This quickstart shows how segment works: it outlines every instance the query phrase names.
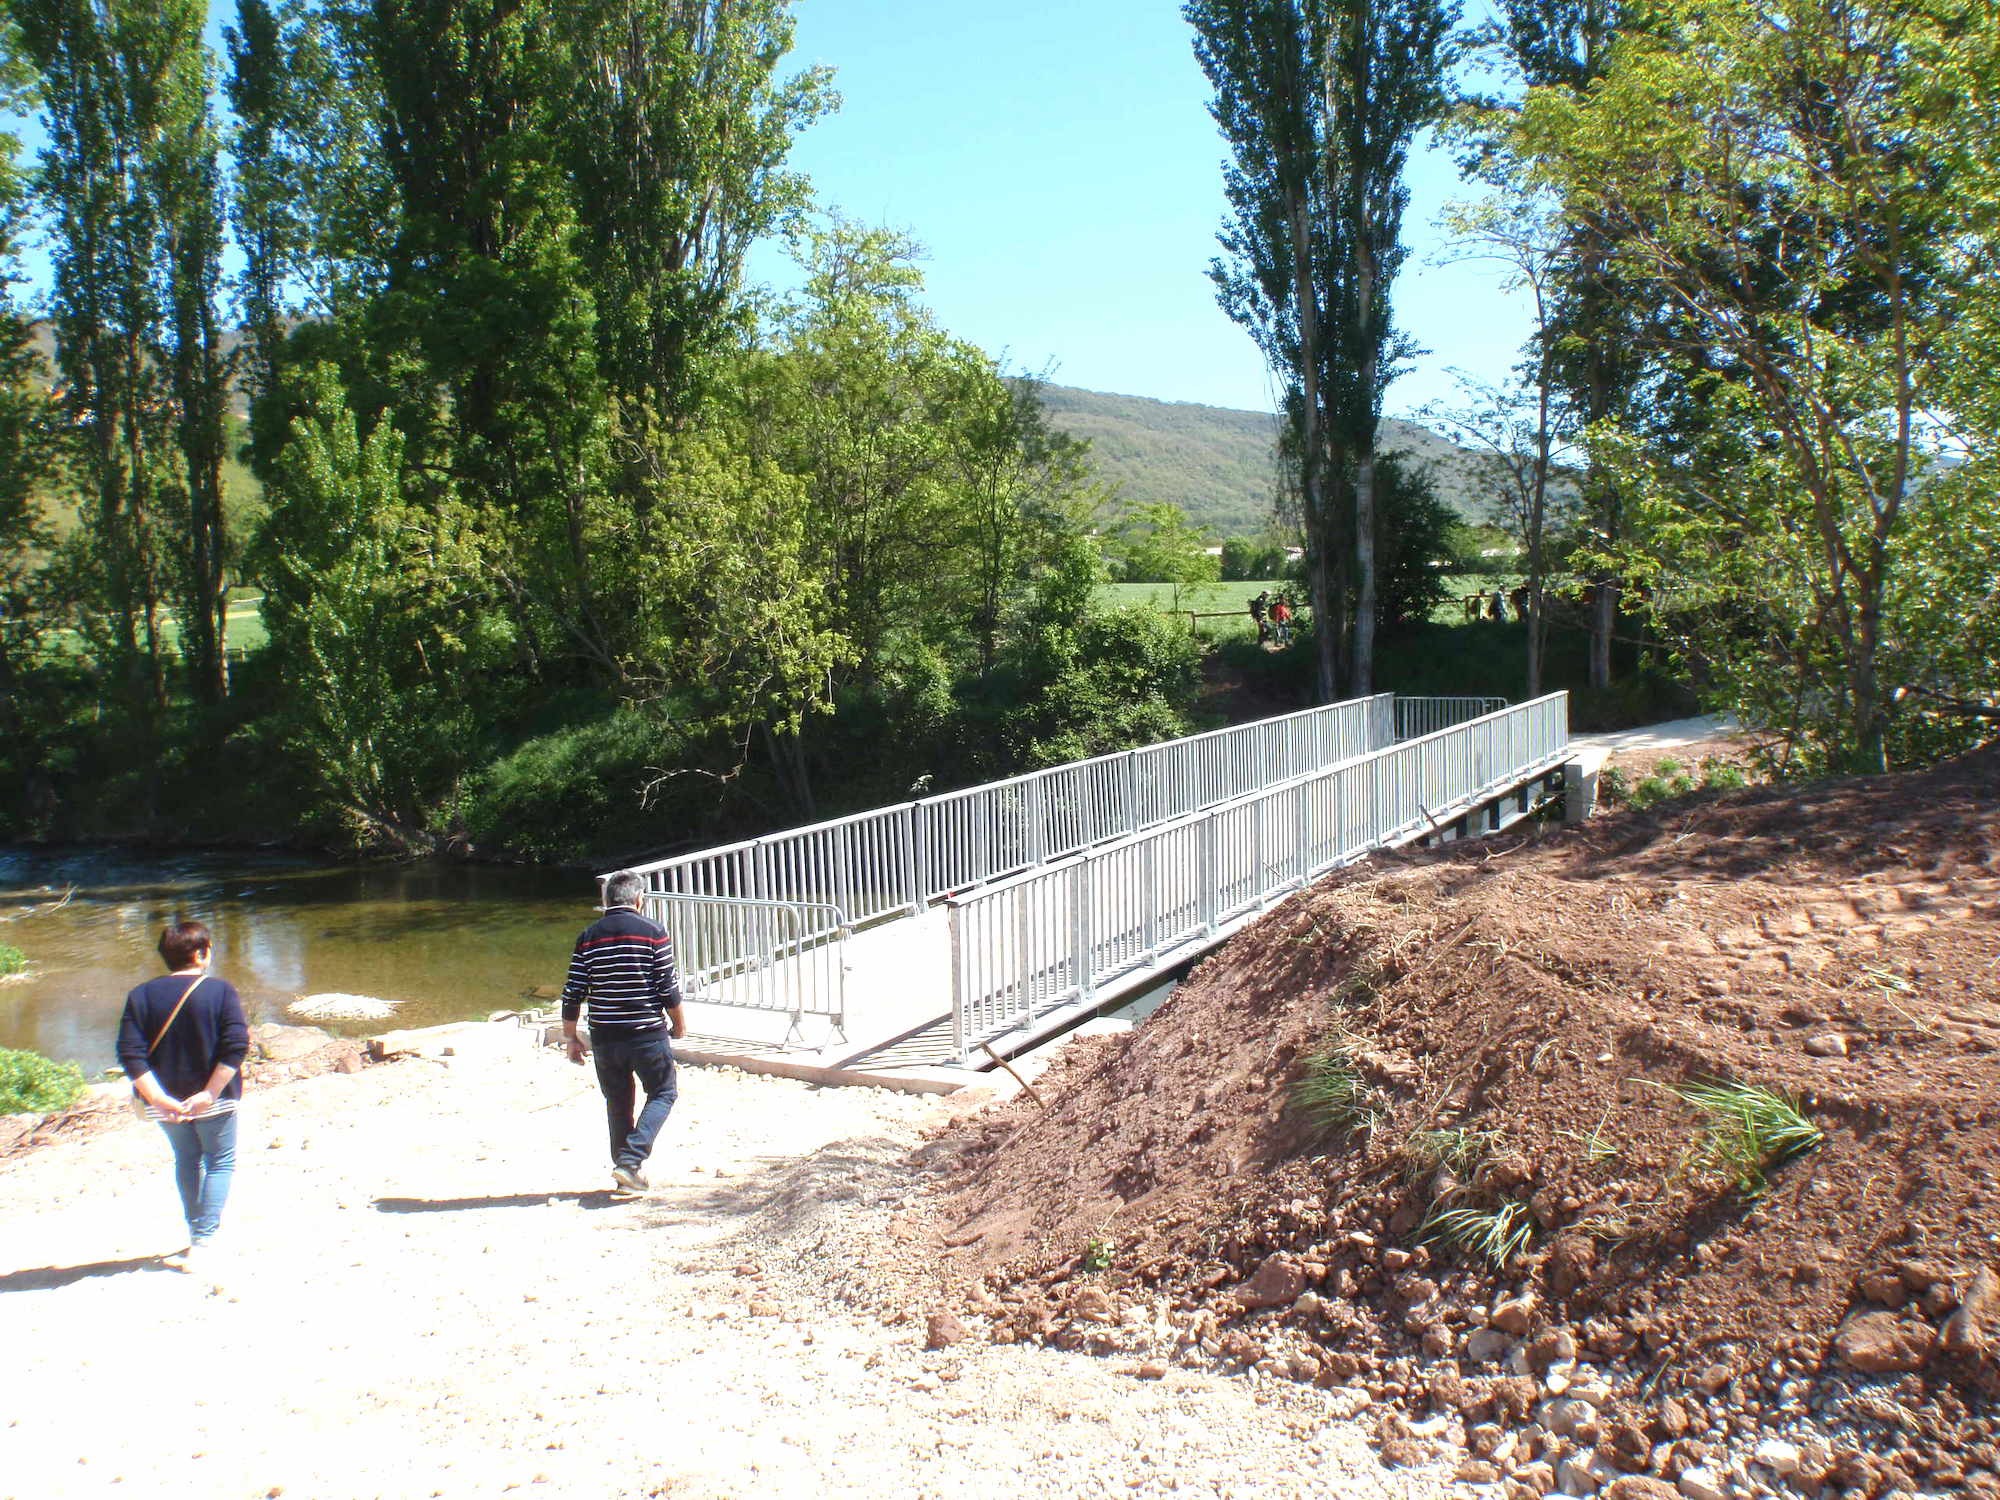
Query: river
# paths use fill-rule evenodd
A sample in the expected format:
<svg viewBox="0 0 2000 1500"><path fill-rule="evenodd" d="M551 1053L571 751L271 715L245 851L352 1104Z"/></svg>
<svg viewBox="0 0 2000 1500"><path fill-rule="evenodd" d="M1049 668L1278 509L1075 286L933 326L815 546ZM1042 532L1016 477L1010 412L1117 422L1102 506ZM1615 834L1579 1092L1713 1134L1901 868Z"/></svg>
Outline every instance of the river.
<svg viewBox="0 0 2000 1500"><path fill-rule="evenodd" d="M298 996L341 991L398 1002L393 1020L327 1025L357 1035L476 1017L520 1005L531 988L560 984L573 938L594 917L595 885L585 876L543 870L453 863L357 864L252 854L152 854L127 850L0 847L0 941L22 949L31 959L28 974L0 981L0 1047L23 1048L80 1064L90 1076L115 1063L115 1032L127 989L162 971L155 948L161 927L178 916L202 920L215 935L214 973L236 985L253 1020L290 1020L285 1007Z"/></svg>

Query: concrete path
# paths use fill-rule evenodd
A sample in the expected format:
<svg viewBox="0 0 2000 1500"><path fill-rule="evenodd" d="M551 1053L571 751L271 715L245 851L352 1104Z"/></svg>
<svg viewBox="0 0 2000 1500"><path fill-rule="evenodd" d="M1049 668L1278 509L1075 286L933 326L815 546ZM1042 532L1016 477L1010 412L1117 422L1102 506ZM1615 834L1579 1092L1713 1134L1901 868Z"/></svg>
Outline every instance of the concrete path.
<svg viewBox="0 0 2000 1500"><path fill-rule="evenodd" d="M1653 724L1616 732L1572 736L1571 744L1576 747L1598 748L1610 753L1679 748L1740 731L1740 726L1732 715L1706 715Z"/></svg>

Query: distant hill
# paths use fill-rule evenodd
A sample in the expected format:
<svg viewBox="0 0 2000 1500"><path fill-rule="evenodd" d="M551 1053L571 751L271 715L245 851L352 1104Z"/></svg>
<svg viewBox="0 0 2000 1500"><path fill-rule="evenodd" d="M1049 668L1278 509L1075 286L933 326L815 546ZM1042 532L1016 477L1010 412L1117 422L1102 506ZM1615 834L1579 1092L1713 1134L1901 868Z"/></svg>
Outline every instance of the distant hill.
<svg viewBox="0 0 2000 1500"><path fill-rule="evenodd" d="M1054 428L1090 442L1097 472L1129 504L1171 501L1219 536L1254 534L1269 521L1278 485L1275 448L1278 419L1271 414L1097 392L1050 384L1041 391ZM1467 519L1485 519L1477 455L1415 424L1388 418L1383 423L1383 448L1404 451L1433 466L1441 499Z"/></svg>

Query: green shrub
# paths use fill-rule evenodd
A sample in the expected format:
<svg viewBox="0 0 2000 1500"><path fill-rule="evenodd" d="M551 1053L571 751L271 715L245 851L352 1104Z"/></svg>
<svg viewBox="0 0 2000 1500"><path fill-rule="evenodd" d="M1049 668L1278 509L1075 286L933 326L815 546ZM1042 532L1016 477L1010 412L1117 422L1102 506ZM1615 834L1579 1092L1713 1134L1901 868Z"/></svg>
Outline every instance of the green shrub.
<svg viewBox="0 0 2000 1500"><path fill-rule="evenodd" d="M1704 763L1702 783L1705 790L1736 790L1744 788L1748 783L1743 771L1738 767L1727 762Z"/></svg>
<svg viewBox="0 0 2000 1500"><path fill-rule="evenodd" d="M0 978L23 972L29 963L26 954L18 948L5 943L0 943Z"/></svg>
<svg viewBox="0 0 2000 1500"><path fill-rule="evenodd" d="M546 861L572 859L623 836L628 846L641 815L643 788L648 780L675 766L683 753L672 735L642 713L622 708L607 715L528 740L477 774L460 809L466 829L476 843Z"/></svg>
<svg viewBox="0 0 2000 1500"><path fill-rule="evenodd" d="M67 1108L85 1092L86 1082L79 1068L73 1064L55 1062L32 1052L0 1048L0 1114L34 1113L47 1114Z"/></svg>

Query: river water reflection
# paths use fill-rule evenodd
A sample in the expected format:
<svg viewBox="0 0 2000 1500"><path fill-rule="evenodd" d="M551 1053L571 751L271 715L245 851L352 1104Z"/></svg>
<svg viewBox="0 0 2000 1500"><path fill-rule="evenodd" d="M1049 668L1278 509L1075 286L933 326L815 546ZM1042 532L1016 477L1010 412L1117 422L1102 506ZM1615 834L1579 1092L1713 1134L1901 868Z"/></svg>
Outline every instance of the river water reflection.
<svg viewBox="0 0 2000 1500"><path fill-rule="evenodd" d="M518 1004L533 986L560 985L571 942L594 915L595 883L579 873L457 864L335 864L290 857L231 854L149 854L124 850L0 848L0 940L29 954L29 974L0 982L0 1047L26 1048L79 1064L91 1075L115 1062L115 1030L127 989L161 971L154 947L162 925L178 916L200 919L216 934L215 972L237 985L254 1020L286 1020L285 1006L299 995L341 991L400 1002L394 1020L331 1026L357 1034L477 1017Z"/></svg>

